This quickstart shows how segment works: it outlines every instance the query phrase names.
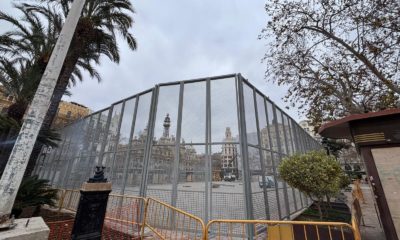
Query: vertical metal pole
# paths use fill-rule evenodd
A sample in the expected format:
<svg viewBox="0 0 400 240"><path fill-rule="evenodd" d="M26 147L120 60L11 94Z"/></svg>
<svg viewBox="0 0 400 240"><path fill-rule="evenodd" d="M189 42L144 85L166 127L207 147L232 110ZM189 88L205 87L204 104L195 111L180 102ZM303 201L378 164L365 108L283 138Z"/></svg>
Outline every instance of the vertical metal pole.
<svg viewBox="0 0 400 240"><path fill-rule="evenodd" d="M66 154L65 160L63 160L67 162L66 163L65 165L67 166L64 173L62 179L61 177L59 183L58 187L65 188L66 188L66 183L71 171L73 160L74 158L71 156L69 151L66 153ZM71 141L69 138L68 147L68 151L71 147ZM70 155L70 159L69 157Z"/></svg>
<svg viewBox="0 0 400 240"><path fill-rule="evenodd" d="M65 145L65 141L63 141L61 148L58 150L60 151L58 155L58 157L53 160L53 174L49 178L51 184L54 185L54 179L58 168L61 172L60 165L60 161L62 154L66 147Z"/></svg>
<svg viewBox="0 0 400 240"><path fill-rule="evenodd" d="M73 139L71 136L71 145L73 142L73 150L71 158L72 158L71 163L71 168L68 175L69 177L66 181L66 185L71 187L72 189L75 185L75 177L76 173L74 173L78 160L80 160L81 155L80 146L81 131L82 125L83 120L79 121L80 122L75 123L76 127L75 126L72 133ZM71 183L68 181L71 180Z"/></svg>
<svg viewBox="0 0 400 240"><path fill-rule="evenodd" d="M290 142L292 150L291 154L295 154L296 152L295 139L292 129L293 131L292 126L292 119L288 116L286 116L288 125L288 128L290 136L290 140L291 140Z"/></svg>
<svg viewBox="0 0 400 240"><path fill-rule="evenodd" d="M50 104L51 98L59 76L73 36L74 32L82 11L85 1L83 0L75 0L72 5L63 27L59 36L37 90L30 106L26 117L20 131L3 174L0 181L0 222L5 221L11 212L15 199L32 151L35 142Z"/></svg>
<svg viewBox="0 0 400 240"><path fill-rule="evenodd" d="M66 185L67 187L69 177L70 177L73 165L76 158L75 153L76 145L77 147L76 138L75 138L79 133L78 134L80 126L80 125L82 121L75 123L71 126L78 125L78 126L73 128L71 127L71 132L69 132L70 137L69 140L69 148L71 148L71 151L68 153L67 154L68 163L67 168L65 172L64 178L62 181L62 186L66 188ZM68 159L68 156L70 156L70 159Z"/></svg>
<svg viewBox="0 0 400 240"><path fill-rule="evenodd" d="M120 114L120 118L118 124L116 134L117 132L113 153L113 158L112 163L110 168L110 172L109 174L112 182L114 180L115 176L114 176L116 171L115 166L115 162L117 157L118 151L118 147L120 135L120 130L123 118L125 103L125 101L123 101L121 108ZM118 187L114 185L117 185L115 181L113 186ZM120 104L119 102L118 104Z"/></svg>
<svg viewBox="0 0 400 240"><path fill-rule="evenodd" d="M141 183L140 188L139 195L143 197L146 197L147 185L149 166L148 166L151 158L151 154L153 142L153 136L157 110L157 106L159 91L159 87L160 86L156 85L152 92L152 98L150 107L148 123L147 127L148 131L145 145L143 162L143 166Z"/></svg>
<svg viewBox="0 0 400 240"><path fill-rule="evenodd" d="M211 219L212 215L212 161L211 156L212 152L211 147L211 94L211 86L210 79L206 79L206 127L205 132L206 130L205 139L206 147L205 151L206 155L205 168L205 210L204 221L207 222Z"/></svg>
<svg viewBox="0 0 400 240"><path fill-rule="evenodd" d="M262 177L263 185L263 193L264 197L265 211L267 219L270 219L269 200L267 190L266 188L265 165L264 161L265 157L263 153L262 146L261 134L259 122L259 115L257 102L256 93L253 88L253 93L255 110L257 135L259 145L259 149L260 163ZM264 101L264 97L263 100L263 104L265 104Z"/></svg>
<svg viewBox="0 0 400 240"><path fill-rule="evenodd" d="M283 117L284 115L283 122L286 122L282 125L284 126L285 137L287 149L289 149L289 143L292 149L291 154L294 154L295 149L294 151L293 139L291 130L290 125L290 118L286 115L283 113L282 112ZM293 187L291 187L293 200L295 209L296 212L298 210L297 205L297 203L295 195L295 191ZM286 130L285 123L287 123L287 128ZM288 155L290 154L288 150ZM290 143L289 140L289 138L290 139ZM289 137L290 135L290 138Z"/></svg>
<svg viewBox="0 0 400 240"><path fill-rule="evenodd" d="M252 196L251 189L251 185L249 181L251 181L249 170L250 172L249 166L248 153L247 144L248 146L247 137L246 124L245 115L244 96L243 83L243 79L239 73L237 76L239 85L238 87L239 93L240 126L239 130L240 134L240 145L242 154L243 172L243 182L245 198L246 212L246 219L254 219L252 202L251 200ZM248 225L247 230L249 239L253 239L254 233L253 227Z"/></svg>
<svg viewBox="0 0 400 240"><path fill-rule="evenodd" d="M104 166L104 155L105 149L107 145L107 141L109 133L109 129L111 124L111 120L113 111L113 104L109 109L106 125L103 136L103 140L101 143L101 144L98 161L96 164L98 166Z"/></svg>
<svg viewBox="0 0 400 240"><path fill-rule="evenodd" d="M282 151L282 144L281 142L279 128L277 118L278 117L277 114L275 105L273 104L274 119L276 119L275 129L276 133L277 141L279 156L280 160L281 160L283 152ZM289 218L290 216L289 200L288 199L286 182L283 182L283 188L285 204L286 212L286 216L283 218ZM281 116L282 125L283 127L283 119L281 114L280 118Z"/></svg>
<svg viewBox="0 0 400 240"><path fill-rule="evenodd" d="M131 154L132 146L132 141L135 129L136 120L137 114L138 102L138 97L136 97L135 100L134 112L132 118L131 129L130 131L129 140L127 152L125 160L124 169L122 186L120 194L123 195L124 195L127 182L127 180L129 172L129 166Z"/></svg>
<svg viewBox="0 0 400 240"><path fill-rule="evenodd" d="M60 188L61 185L60 185L65 176L66 172L64 168L64 166L67 166L68 164L68 160L67 158L70 147L70 143L66 141L65 145L66 149L66 151L64 153L62 160L60 160L60 162L62 161L62 164L60 164L60 173L58 178L56 183L55 183L53 179L53 186L57 186L55 187Z"/></svg>
<svg viewBox="0 0 400 240"><path fill-rule="evenodd" d="M88 160L86 160L87 156L85 152L86 143L85 142L85 137L87 134L89 126L90 120L91 119L86 118L81 121L81 127L80 125L81 131L78 133L80 137L80 147L78 148L79 156L79 161L78 166L79 167L75 168L76 176L79 176L79 178L76 178L73 185L73 188L79 188L84 180L84 168L80 166L84 166Z"/></svg>
<svg viewBox="0 0 400 240"><path fill-rule="evenodd" d="M95 152L94 144L99 133L99 129L101 126L100 122L101 118L101 112L96 114L99 116L92 115L91 118L96 119L97 117L97 120L92 120L96 122L93 127L92 132L92 136L89 143L88 153L89 159L87 165L85 166L86 170L85 178L87 179L92 173L93 165L94 161L90 160L94 157L95 158L96 156L94 155L93 157L93 152Z"/></svg>
<svg viewBox="0 0 400 240"><path fill-rule="evenodd" d="M55 159L59 149L55 148L53 148L52 151L51 158L49 158L45 168L47 171L44 172L42 178L45 179L49 179L50 174L52 166L54 162L54 158Z"/></svg>
<svg viewBox="0 0 400 240"><path fill-rule="evenodd" d="M172 175L171 173L172 185L171 204L172 206L176 206L178 194L177 191L178 191L179 175L180 150L181 134L182 115L183 101L184 88L184 84L182 81L180 84L179 100L178 107L177 126L176 130L175 147L174 151L175 153L175 157L172 168Z"/></svg>
<svg viewBox="0 0 400 240"><path fill-rule="evenodd" d="M80 172L82 172L81 179L82 183L86 178L87 174L87 169L89 165L90 159L90 155L91 137L90 137L93 131L93 124L92 126L93 120L93 115L89 115L88 117L84 119L84 122L88 122L86 124L85 130L82 133L83 138L82 149L83 155L85 160L80 164Z"/></svg>
<svg viewBox="0 0 400 240"><path fill-rule="evenodd" d="M142 173L141 180L139 188L139 196L146 197L147 191L147 183L148 179L149 163L151 159L151 155L153 142L154 127L156 118L157 110L157 104L159 92L159 87L160 86L156 85L151 92L152 96L151 97L150 108L148 117L147 130L148 128L144 149L144 154L142 162ZM140 213L139 220L142 221L145 216L145 206L142 204L140 208ZM140 96L137 97L138 105L140 102ZM150 93L145 93L148 94Z"/></svg>
<svg viewBox="0 0 400 240"><path fill-rule="evenodd" d="M45 150L43 150L48 148L46 146L42 146L38 159L34 167L33 171L33 175L38 175L39 171L39 169L40 159L42 155Z"/></svg>
<svg viewBox="0 0 400 240"><path fill-rule="evenodd" d="M295 153L297 154L301 152L300 147L299 139L297 133L297 126L295 122L293 121L295 120L291 120L292 122L291 124L293 135L294 140L295 144Z"/></svg>
<svg viewBox="0 0 400 240"><path fill-rule="evenodd" d="M277 203L279 220L280 219L282 218L282 216L280 204L279 187L279 184L277 180L277 174L276 167L274 159L273 143L271 135L271 127L275 128L276 129L274 125L272 127L269 123L269 117L270 117L268 113L267 100L264 101L265 107L266 116L268 135L270 145L270 149L272 169L274 175L275 181L275 187L274 185ZM271 102L272 112L274 115L274 109L272 104ZM276 116L272 116L272 119L276 118L274 117Z"/></svg>

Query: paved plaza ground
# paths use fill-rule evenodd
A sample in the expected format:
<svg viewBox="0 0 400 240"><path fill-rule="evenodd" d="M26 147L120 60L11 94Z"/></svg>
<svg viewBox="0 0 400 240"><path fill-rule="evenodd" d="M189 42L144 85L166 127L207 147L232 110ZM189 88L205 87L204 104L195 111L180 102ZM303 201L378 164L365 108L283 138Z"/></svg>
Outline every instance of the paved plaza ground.
<svg viewBox="0 0 400 240"><path fill-rule="evenodd" d="M373 193L368 184L362 184L361 187L365 199L365 203L360 203L362 213L364 221L364 225L362 221L361 224L360 229L361 235L363 240L386 240L384 233L379 220L377 207L374 203ZM346 193L349 200L352 199L351 193Z"/></svg>
<svg viewBox="0 0 400 240"><path fill-rule="evenodd" d="M176 206L181 209L186 211L199 217L205 219L205 212L208 208L208 220L213 219L246 219L245 211L245 197L243 183L240 181L229 182L222 181L218 182L212 182L212 187L207 188L207 193L204 182L187 182L178 184L176 200ZM251 182L254 218L259 219L266 219L268 214L271 219L279 220L279 209L282 217L287 216L283 184L279 183L278 191L274 188L267 188L268 205L267 209L264 200L264 194L258 182ZM147 196L152 197L167 203L171 203L172 185L170 184L147 185ZM298 191L288 188L289 213L292 214L296 212L306 205L306 199L300 195ZM124 194L133 195L138 195L138 188L127 187ZM206 201L207 197L210 200Z"/></svg>

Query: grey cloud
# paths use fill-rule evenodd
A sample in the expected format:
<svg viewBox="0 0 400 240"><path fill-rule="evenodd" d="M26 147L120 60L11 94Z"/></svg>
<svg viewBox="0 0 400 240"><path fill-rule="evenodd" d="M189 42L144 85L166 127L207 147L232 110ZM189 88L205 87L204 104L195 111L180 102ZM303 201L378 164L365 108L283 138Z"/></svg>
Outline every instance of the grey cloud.
<svg viewBox="0 0 400 240"><path fill-rule="evenodd" d="M258 35L265 23L267 18L264 8L264 1L256 0L249 1L231 0L211 0L167 1L143 0L141 1L132 1L136 11L134 16L135 22L132 30L138 42L138 50L133 52L128 49L127 45L120 41L121 61L119 65L115 64L104 58L98 68L103 80L100 84L90 78L85 74L84 83L79 83L71 89L72 97L66 97L65 100L78 102L87 106L93 110L97 110L107 107L116 101L152 87L157 83L173 81L239 72L281 107L286 106L281 99L286 92L286 88L267 83L264 77L264 67L261 60L266 50L263 40L257 40ZM0 9L11 9L11 4L3 0L0 4ZM294 108L288 112L295 120L300 119ZM7 27L1 26L0 33Z"/></svg>

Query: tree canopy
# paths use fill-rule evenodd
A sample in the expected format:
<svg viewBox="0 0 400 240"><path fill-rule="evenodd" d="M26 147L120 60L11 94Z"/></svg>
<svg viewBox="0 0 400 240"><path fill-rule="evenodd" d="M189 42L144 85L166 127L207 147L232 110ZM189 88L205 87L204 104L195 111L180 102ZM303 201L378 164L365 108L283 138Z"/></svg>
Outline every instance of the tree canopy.
<svg viewBox="0 0 400 240"><path fill-rule="evenodd" d="M355 0L339 1L335 0L317 1L287 0L288 1L270 0L265 7L268 17L268 22L259 37L266 39L268 48L264 58L266 65L266 78L279 84L288 85L288 92L285 98L293 108L297 106L312 122L313 126L318 126L321 122L354 113L360 113L394 107L398 105L400 90L400 74L399 70L400 42L400 2L393 0L378 1L372 0Z"/></svg>

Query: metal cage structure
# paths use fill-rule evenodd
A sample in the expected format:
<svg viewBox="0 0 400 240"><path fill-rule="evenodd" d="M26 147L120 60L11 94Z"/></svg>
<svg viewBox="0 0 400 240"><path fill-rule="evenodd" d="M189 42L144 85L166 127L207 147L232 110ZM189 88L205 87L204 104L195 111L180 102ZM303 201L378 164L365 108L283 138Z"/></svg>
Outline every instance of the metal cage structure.
<svg viewBox="0 0 400 240"><path fill-rule="evenodd" d="M41 178L49 179L54 187L66 189L78 189L92 174L96 165L105 165L105 176L112 182L113 193L146 197L152 197L200 217L206 222L213 219L269 219L274 220L289 219L292 214L308 206L311 202L306 196L281 180L277 168L283 157L296 153L302 153L321 148L320 144L303 130L296 122L239 74L221 76L159 84L153 88L112 104L110 107L94 113L61 129L62 140L56 149L43 149L33 172Z"/></svg>

